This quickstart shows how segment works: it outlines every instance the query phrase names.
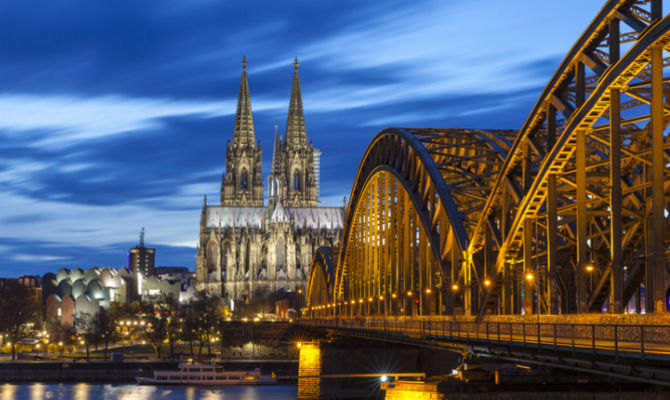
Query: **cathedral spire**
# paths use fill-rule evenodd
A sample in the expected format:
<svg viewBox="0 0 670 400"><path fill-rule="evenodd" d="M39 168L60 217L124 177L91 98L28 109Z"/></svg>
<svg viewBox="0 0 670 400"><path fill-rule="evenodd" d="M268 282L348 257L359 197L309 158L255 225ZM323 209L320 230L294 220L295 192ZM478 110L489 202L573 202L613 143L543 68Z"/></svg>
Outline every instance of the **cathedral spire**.
<svg viewBox="0 0 670 400"><path fill-rule="evenodd" d="M242 71L240 87L237 106L233 138L233 146L238 146L247 147L245 146L255 147L255 138L253 121L251 105L248 82L246 68L247 64L246 57L243 57L242 66Z"/></svg>
<svg viewBox="0 0 670 400"><path fill-rule="evenodd" d="M277 153L279 149L278 136L278 126L276 122L275 121L275 126L273 151L271 172L272 174L281 173L281 167L279 164L279 156Z"/></svg>
<svg viewBox="0 0 670 400"><path fill-rule="evenodd" d="M288 115L286 133L286 144L291 146L298 145L306 145L306 133L302 102L298 68L299 66L297 56L294 61L294 72Z"/></svg>

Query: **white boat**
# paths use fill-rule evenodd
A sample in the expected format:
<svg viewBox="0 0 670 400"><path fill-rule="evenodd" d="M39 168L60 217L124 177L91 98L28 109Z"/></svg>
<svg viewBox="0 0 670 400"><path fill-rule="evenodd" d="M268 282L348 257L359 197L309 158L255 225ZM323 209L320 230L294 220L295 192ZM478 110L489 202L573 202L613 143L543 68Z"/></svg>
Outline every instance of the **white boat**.
<svg viewBox="0 0 670 400"><path fill-rule="evenodd" d="M259 368L249 371L225 371L223 367L214 364L198 363L191 364L181 363L177 371L163 370L154 370L154 377L136 377L137 384L160 385L211 385L215 386L224 385L262 385L277 384L274 374L270 375L262 375Z"/></svg>

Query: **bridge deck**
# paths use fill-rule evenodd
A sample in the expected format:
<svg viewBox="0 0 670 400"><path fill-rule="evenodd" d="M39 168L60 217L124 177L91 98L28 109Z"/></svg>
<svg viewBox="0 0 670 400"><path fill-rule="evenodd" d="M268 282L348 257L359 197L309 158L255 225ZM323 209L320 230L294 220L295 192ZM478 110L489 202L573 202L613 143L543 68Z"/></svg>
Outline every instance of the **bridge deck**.
<svg viewBox="0 0 670 400"><path fill-rule="evenodd" d="M314 326L352 330L406 337L419 340L456 342L466 344L484 343L501 345L532 346L540 348L584 353L603 354L633 358L670 358L670 325L592 323L588 324L561 323L485 321L467 321L450 318L438 319L424 319L378 318L326 319L307 320L303 322Z"/></svg>

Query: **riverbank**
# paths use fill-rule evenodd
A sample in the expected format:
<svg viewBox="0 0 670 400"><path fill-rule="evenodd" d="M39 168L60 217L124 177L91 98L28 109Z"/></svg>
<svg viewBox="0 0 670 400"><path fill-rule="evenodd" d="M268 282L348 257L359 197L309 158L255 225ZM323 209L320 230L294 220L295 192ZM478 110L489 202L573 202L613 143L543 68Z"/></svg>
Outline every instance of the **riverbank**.
<svg viewBox="0 0 670 400"><path fill-rule="evenodd" d="M135 376L152 376L154 369L165 370L176 369L179 361L126 361L122 362L100 361L16 361L14 362L0 363L0 382L8 383L29 382L41 382L64 383L85 382L108 383L135 383ZM278 375L296 375L298 368L298 360L225 360L217 363L230 370L247 370L251 368L261 368L264 374L273 372Z"/></svg>

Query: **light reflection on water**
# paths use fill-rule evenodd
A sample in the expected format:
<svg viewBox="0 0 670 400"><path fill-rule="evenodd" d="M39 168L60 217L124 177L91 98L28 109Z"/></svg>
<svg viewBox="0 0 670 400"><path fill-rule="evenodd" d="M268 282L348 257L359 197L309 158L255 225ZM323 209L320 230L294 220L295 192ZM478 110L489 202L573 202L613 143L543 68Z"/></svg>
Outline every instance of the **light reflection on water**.
<svg viewBox="0 0 670 400"><path fill-rule="evenodd" d="M322 367L322 355L319 343L303 343L300 348L299 359L298 399L318 399L321 395L321 379L317 377L307 377L321 375Z"/></svg>
<svg viewBox="0 0 670 400"><path fill-rule="evenodd" d="M115 384L90 384L86 383L68 384L54 384L33 383L29 384L6 384L0 385L0 400L71 400L96 400L100 399L109 400L225 400L233 399L238 400L281 400L296 399L297 387L292 385L209 387L165 386L156 387L152 386L140 386L132 384L119 385Z"/></svg>

